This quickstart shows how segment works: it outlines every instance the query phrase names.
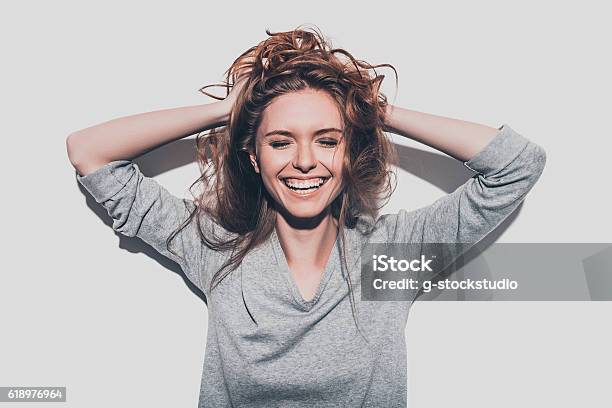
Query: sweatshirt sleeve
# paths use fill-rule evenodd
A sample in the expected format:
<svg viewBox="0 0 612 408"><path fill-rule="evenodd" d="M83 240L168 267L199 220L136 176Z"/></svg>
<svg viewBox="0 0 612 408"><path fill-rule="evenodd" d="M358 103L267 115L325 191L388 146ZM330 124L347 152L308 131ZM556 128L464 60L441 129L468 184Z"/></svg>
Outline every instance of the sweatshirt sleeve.
<svg viewBox="0 0 612 408"><path fill-rule="evenodd" d="M174 253L170 252L166 245L166 238L186 220L195 206L192 200L178 198L170 193L152 178L144 176L136 164L128 160L113 161L85 176L76 173L78 182L83 185L96 201L104 206L112 220L112 229L128 237L138 237L151 246L158 252L179 264L186 275L197 287L203 290L199 267L202 248L196 224L192 222L177 234L169 244Z"/></svg>
<svg viewBox="0 0 612 408"><path fill-rule="evenodd" d="M546 154L543 148L516 132L508 124L503 124L494 138L478 153L463 165L477 173L453 192L442 197L430 205L413 211L401 210L396 214L382 215L382 221L386 229L389 243L462 243L475 244L493 230L516 209L539 178L545 166Z"/></svg>

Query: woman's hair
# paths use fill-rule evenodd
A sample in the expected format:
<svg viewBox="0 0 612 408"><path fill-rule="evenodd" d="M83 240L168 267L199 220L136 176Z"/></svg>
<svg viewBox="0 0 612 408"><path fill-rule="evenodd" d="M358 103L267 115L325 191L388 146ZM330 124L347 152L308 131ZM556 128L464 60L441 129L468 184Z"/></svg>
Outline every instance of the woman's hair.
<svg viewBox="0 0 612 408"><path fill-rule="evenodd" d="M354 306L352 286L347 268L344 229L363 225L367 234L371 229L380 209L391 195L395 187L391 180L390 164L396 164L396 151L383 131L387 97L379 91L384 76L377 73L375 68L390 67L394 71L397 85L397 71L389 64L372 65L356 59L345 50L333 48L317 29L299 28L292 31L273 33L266 29L269 38L242 53L227 70L225 83L209 85L199 89L202 93L216 99L225 99L208 93L204 89L213 86L225 86L228 95L231 88L243 75L248 75L244 87L236 99L227 124L197 136L196 142L201 175L191 186L201 183L205 187L194 199L195 207L188 219L168 239L167 243L196 216L201 241L215 251L232 251L227 260L214 275L210 283L211 291L233 270L238 267L248 252L267 240L274 230L276 215L273 199L249 160L249 152L254 152L257 132L264 111L276 97L292 92L309 89L325 91L333 98L340 110L344 124L344 139L346 146L342 174L343 186L340 193L331 205L331 213L337 219L342 251L341 264L349 288L352 310ZM202 215L211 218L226 230L227 234L208 236L202 231L200 220Z"/></svg>

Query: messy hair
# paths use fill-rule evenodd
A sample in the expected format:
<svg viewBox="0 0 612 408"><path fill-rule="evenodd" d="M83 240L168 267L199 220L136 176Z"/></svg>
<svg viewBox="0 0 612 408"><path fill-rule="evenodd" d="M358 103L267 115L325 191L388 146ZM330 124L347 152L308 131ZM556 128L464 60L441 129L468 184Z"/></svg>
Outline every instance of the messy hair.
<svg viewBox="0 0 612 408"><path fill-rule="evenodd" d="M391 64L371 65L355 58L347 51L333 47L316 28L300 28L291 31L275 33L265 30L269 38L243 52L226 71L225 83L205 86L199 90L206 95L219 100L224 98L203 91L210 86L225 86L227 94L246 71L248 77L232 108L228 122L196 137L197 152L201 175L191 186L190 190L199 182L204 188L194 199L195 207L184 224L169 237L168 242L196 216L201 241L211 249L230 253L225 263L216 271L210 283L210 292L230 273L238 267L249 251L266 241L274 230L276 215L273 199L266 190L259 173L255 172L249 158L249 152L254 152L257 131L265 110L276 97L289 93L309 89L327 92L337 104L344 123L343 138L346 144L342 174L343 185L341 191L331 205L331 214L337 219L341 246L341 268L348 285L353 315L355 310L352 286L347 266L345 228L365 227L363 231L369 234L380 209L387 201L395 188L391 180L394 175L389 166L397 162L397 153L383 130L387 99L380 89L384 75L377 73L375 68L388 67L393 70L397 82L397 72ZM228 233L221 236L207 236L212 231L202 231L200 221L202 217L212 219Z"/></svg>

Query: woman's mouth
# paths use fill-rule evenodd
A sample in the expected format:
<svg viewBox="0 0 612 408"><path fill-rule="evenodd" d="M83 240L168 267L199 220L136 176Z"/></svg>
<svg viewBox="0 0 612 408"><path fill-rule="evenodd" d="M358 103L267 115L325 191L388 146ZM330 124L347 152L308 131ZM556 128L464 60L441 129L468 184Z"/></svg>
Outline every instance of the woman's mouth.
<svg viewBox="0 0 612 408"><path fill-rule="evenodd" d="M283 184L291 190L297 194L302 195L307 195L320 189L329 179L329 177L318 177L305 180L298 179L294 178L286 178L282 179Z"/></svg>

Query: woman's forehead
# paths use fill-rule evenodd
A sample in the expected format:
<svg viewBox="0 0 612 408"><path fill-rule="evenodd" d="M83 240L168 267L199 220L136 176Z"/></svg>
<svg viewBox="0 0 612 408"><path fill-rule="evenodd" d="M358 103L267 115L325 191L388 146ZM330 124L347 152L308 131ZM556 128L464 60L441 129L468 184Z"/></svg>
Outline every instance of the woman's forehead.
<svg viewBox="0 0 612 408"><path fill-rule="evenodd" d="M284 130L293 133L298 133L313 134L322 129L329 128L335 128L342 129L342 117L335 101L327 92L309 89L307 90L292 92L275 98L269 106L264 110L259 129L259 133L263 135L276 130Z"/></svg>

